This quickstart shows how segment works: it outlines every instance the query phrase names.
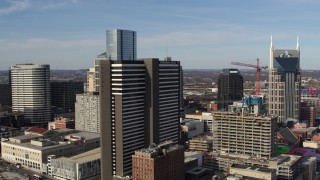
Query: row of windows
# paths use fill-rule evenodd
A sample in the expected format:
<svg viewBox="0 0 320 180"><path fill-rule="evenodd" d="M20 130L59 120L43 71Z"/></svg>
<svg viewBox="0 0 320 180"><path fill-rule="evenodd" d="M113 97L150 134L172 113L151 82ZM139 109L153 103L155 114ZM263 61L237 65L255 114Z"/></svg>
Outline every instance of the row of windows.
<svg viewBox="0 0 320 180"><path fill-rule="evenodd" d="M33 162L18 158L15 158L15 160L24 166L28 166L28 167L36 169L40 169L40 163L37 163Z"/></svg>

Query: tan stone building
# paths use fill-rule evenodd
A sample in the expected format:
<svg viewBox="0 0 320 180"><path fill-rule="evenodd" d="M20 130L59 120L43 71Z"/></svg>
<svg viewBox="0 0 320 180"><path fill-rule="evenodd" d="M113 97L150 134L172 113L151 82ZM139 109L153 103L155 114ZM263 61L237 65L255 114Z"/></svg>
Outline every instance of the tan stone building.
<svg viewBox="0 0 320 180"><path fill-rule="evenodd" d="M56 130L52 130L48 132L44 135L36 134L29 134L10 138L1 142L2 155L2 159L11 163L16 164L20 163L22 167L41 173L47 173L47 159L49 155L54 155L57 157L68 157L76 155L87 151L96 148L100 147L100 135L97 133L93 133L68 129L58 129Z"/></svg>

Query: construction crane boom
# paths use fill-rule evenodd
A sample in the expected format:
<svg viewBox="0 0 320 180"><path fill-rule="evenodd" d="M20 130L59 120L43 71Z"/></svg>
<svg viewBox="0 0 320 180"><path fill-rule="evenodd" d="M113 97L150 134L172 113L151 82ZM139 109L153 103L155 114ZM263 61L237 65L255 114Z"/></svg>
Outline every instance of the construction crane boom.
<svg viewBox="0 0 320 180"><path fill-rule="evenodd" d="M260 66L259 63L259 58L257 58L257 63L256 65L243 63L237 62L231 62L231 64L241 66L247 67L251 67L256 69L256 95L260 95L260 73L262 69L266 69L269 67L267 66Z"/></svg>

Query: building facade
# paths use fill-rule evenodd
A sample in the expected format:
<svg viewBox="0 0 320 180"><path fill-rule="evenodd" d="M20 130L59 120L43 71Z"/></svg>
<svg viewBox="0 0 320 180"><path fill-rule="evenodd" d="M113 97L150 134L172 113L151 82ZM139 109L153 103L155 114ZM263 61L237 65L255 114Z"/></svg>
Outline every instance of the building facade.
<svg viewBox="0 0 320 180"><path fill-rule="evenodd" d="M179 118L180 108L179 85L180 66L178 61L159 61L159 59L143 59L135 61L116 61L104 60L98 61L99 73L101 128L102 153L102 179L111 179L117 176L123 177L131 175L131 166L132 156L136 150L144 148L153 143L160 143L169 140L176 142L179 140L180 124Z"/></svg>
<svg viewBox="0 0 320 180"><path fill-rule="evenodd" d="M69 129L75 129L75 120L73 119L61 117L56 117L54 120L54 121L48 123L48 128L49 130L56 129L68 128Z"/></svg>
<svg viewBox="0 0 320 180"><path fill-rule="evenodd" d="M127 30L115 29L111 29L113 30L107 30L106 33L106 44L107 50L106 48L107 58L109 60L136 60L137 58L137 53L136 48L137 44L136 39L136 33L135 31Z"/></svg>
<svg viewBox="0 0 320 180"><path fill-rule="evenodd" d="M96 92L96 88L95 75L95 68L89 68L89 70L87 72L87 79L86 88L86 92Z"/></svg>
<svg viewBox="0 0 320 180"><path fill-rule="evenodd" d="M240 113L228 112L221 112L217 111L212 113L213 115L213 148L215 152L224 152L230 154L243 154L243 155L260 157L269 158L275 156L276 128L277 128L276 119L275 117L265 117L250 115L241 115Z"/></svg>
<svg viewBox="0 0 320 180"><path fill-rule="evenodd" d="M135 151L135 153L132 157L132 179L135 180L164 180L162 179L179 180L184 179L184 149L182 146L174 145L159 144L158 146L152 145L148 148Z"/></svg>
<svg viewBox="0 0 320 180"><path fill-rule="evenodd" d="M101 60L99 66L100 84L99 88L100 102L101 132L101 140L103 143L101 144L102 156L102 175L101 179L111 179L115 176L125 177L131 175L131 157L135 150L141 149L145 147L145 135L146 135L144 114L145 108L145 67L143 61L107 61Z"/></svg>
<svg viewBox="0 0 320 180"><path fill-rule="evenodd" d="M11 163L15 164L19 163L24 168L40 173L47 173L48 156L54 155L58 158L62 156L68 157L83 153L90 150L100 147L100 134L96 133L83 132L79 131L64 129L60 129L56 130L52 130L41 134L28 134L20 136L12 137L7 140L1 141L2 159Z"/></svg>
<svg viewBox="0 0 320 180"><path fill-rule="evenodd" d="M148 144L157 143L157 144L163 142L167 140L171 140L174 142L178 142L179 138L180 124L180 97L180 84L181 86L180 79L180 61L162 61L156 58L150 59L140 59L144 62L146 71L145 74L146 79L145 100L145 120L151 119L147 123L147 134L151 135L146 137L151 138L147 140Z"/></svg>
<svg viewBox="0 0 320 180"><path fill-rule="evenodd" d="M69 80L63 81L65 80L61 80L59 81L51 81L51 105L59 109L63 112L75 112L76 93L77 94L82 94L84 91L84 83L80 81L73 81Z"/></svg>
<svg viewBox="0 0 320 180"><path fill-rule="evenodd" d="M316 108L311 106L308 106L305 102L301 102L300 107L300 116L301 122L308 124L308 126L313 127L315 127Z"/></svg>
<svg viewBox="0 0 320 180"><path fill-rule="evenodd" d="M298 42L295 50L279 49L274 49L273 43L271 38L270 56L269 77L269 103L268 107L270 115L274 115L278 116L278 123L285 123L289 117L290 118L300 120L300 110L301 88L301 80L300 57L300 50Z"/></svg>
<svg viewBox="0 0 320 180"><path fill-rule="evenodd" d="M229 105L233 103L233 101L235 101L242 100L243 94L243 78L238 69L224 69L218 77L218 96L217 94L218 102L218 109L225 110L227 110L228 106Z"/></svg>
<svg viewBox="0 0 320 180"><path fill-rule="evenodd" d="M50 166L51 170L48 174L57 179L63 179L82 180L86 179L95 180L99 180L100 178L101 171L100 160L101 157L100 148L98 148L68 158L66 157L55 158L55 156L51 156L53 157L50 159L50 165L48 161L48 166Z"/></svg>
<svg viewBox="0 0 320 180"><path fill-rule="evenodd" d="M12 106L12 100L11 91L11 87L9 83L0 83L0 107L3 106Z"/></svg>
<svg viewBox="0 0 320 180"><path fill-rule="evenodd" d="M100 133L100 108L99 95L96 93L88 93L84 94L79 94L76 96L75 111L75 128L78 130Z"/></svg>
<svg viewBox="0 0 320 180"><path fill-rule="evenodd" d="M199 113L195 112L197 113L186 114L185 117L188 119L192 119L202 121L204 122L204 133L208 134L212 134L213 133L212 128L213 118L212 113L208 112L197 112Z"/></svg>
<svg viewBox="0 0 320 180"><path fill-rule="evenodd" d="M23 112L25 120L30 126L39 126L43 127L47 126L48 121L50 121L51 115L50 85L50 65L26 64L18 64L10 67L10 73L11 78L12 100L12 112Z"/></svg>

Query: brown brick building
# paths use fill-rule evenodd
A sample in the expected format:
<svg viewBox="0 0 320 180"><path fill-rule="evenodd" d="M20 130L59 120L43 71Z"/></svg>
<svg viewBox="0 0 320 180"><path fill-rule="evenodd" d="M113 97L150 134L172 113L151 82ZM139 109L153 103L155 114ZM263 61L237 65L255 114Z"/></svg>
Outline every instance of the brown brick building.
<svg viewBox="0 0 320 180"><path fill-rule="evenodd" d="M142 150L135 151L135 155L132 156L132 179L135 180L177 180L184 179L184 151L183 147L169 143L165 143L157 145L150 145L150 147Z"/></svg>
<svg viewBox="0 0 320 180"><path fill-rule="evenodd" d="M57 117L53 122L49 122L48 124L48 128L49 130L54 129L67 128L71 129L75 129L75 121L72 119L61 117Z"/></svg>

